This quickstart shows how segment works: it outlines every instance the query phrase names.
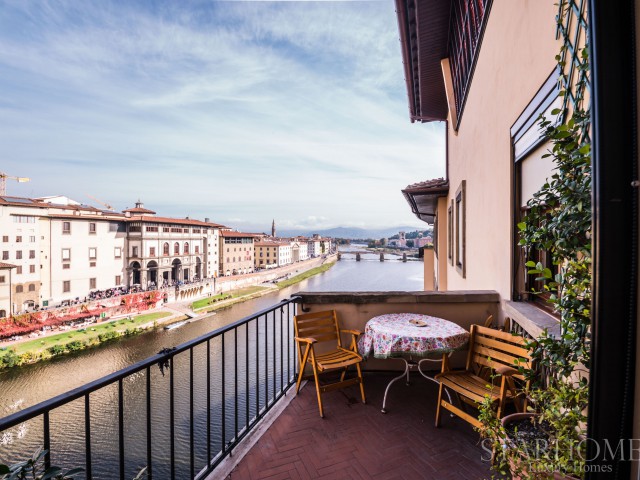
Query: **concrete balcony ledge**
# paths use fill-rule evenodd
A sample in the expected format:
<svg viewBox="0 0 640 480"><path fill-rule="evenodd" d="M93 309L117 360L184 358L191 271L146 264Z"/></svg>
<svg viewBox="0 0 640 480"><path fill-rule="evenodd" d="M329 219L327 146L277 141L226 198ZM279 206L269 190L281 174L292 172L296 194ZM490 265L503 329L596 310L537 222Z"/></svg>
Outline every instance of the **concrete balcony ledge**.
<svg viewBox="0 0 640 480"><path fill-rule="evenodd" d="M552 337L559 337L561 333L560 328L559 319L546 312L530 303L524 302L505 301L503 307L504 313L523 328L526 332L534 338L539 337L545 329Z"/></svg>
<svg viewBox="0 0 640 480"><path fill-rule="evenodd" d="M417 313L442 318L453 322L467 330L474 324L483 324L489 314L499 319L500 297L496 291L450 291L442 292L418 291L414 292L398 291L396 292L302 292L295 295L300 297L299 312L314 312L334 309L337 313L339 322L342 328L364 331L368 321L375 316L392 313ZM369 358L364 366L364 370L385 370L403 368L403 364L397 361ZM456 352L451 359L451 364L454 368L463 366L466 358L466 352ZM350 341L345 337L343 341Z"/></svg>
<svg viewBox="0 0 640 480"><path fill-rule="evenodd" d="M301 302L305 305L328 304L379 304L383 303L404 304L443 303L494 303L498 304L501 300L498 292L490 290L475 290L473 291L447 291L443 292L429 291L416 291L412 292L402 291L372 292L300 292L295 295L301 297Z"/></svg>

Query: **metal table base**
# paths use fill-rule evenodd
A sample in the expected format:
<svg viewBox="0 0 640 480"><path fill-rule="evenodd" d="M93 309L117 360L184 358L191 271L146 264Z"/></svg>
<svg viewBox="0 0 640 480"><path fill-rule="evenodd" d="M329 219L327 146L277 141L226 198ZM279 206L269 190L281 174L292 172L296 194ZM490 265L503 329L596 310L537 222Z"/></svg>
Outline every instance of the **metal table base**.
<svg viewBox="0 0 640 480"><path fill-rule="evenodd" d="M386 404L387 395L392 384L406 376L406 385L410 386L410 378L409 374L412 369L417 367L418 372L425 378L439 385L441 384L434 378L424 373L421 369L421 364L424 362L443 362L446 356L450 357L453 352L442 354L442 358L438 359L423 358L416 362L410 355L408 360L403 357L392 357L390 358L401 360L405 362L405 369L401 374L390 381L385 390L383 401L383 405L381 411L383 414L387 413ZM453 403L449 391L445 387L445 393L446 393L450 403Z"/></svg>

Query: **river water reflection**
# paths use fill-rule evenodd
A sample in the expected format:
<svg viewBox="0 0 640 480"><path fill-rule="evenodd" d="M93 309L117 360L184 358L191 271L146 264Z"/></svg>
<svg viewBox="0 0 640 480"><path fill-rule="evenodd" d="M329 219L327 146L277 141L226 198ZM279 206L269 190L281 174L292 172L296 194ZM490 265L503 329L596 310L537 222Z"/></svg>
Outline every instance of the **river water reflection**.
<svg viewBox="0 0 640 480"><path fill-rule="evenodd" d="M266 308L300 291L347 291L422 290L423 280L423 263L418 261L400 262L399 257L387 256L386 262L379 262L379 255L363 254L360 263L351 255L347 255L330 270L293 286L222 310L218 310L217 314L169 331L159 329L82 352L0 373L0 416L4 416L89 382L151 356L163 348L175 346ZM101 458L117 456L117 439L112 434L117 430L112 409L117 405L117 389L102 394L98 405L92 408L92 442L96 443L94 450L100 450ZM66 407L57 413L66 425L59 434L66 438L75 437L80 448L84 443L81 419L82 409ZM127 396L129 404L128 412L135 412L138 402L144 418L144 395L136 395L136 381L123 387L132 391ZM142 421L134 416L127 421L135 438L137 430L141 436L138 440L144 444L143 428L133 427ZM3 446L0 437L0 461L5 460L5 455L14 456L8 445ZM194 360L196 367L205 363L203 352L196 351ZM162 392L158 392L153 404L160 405L165 403ZM252 343L257 338L250 327L247 332ZM103 474L93 478L111 478L105 469ZM178 394L176 403L189 401ZM153 415L162 416L162 409L158 407ZM176 431L176 440L186 432ZM182 367L177 364L174 372L179 372ZM109 410L111 414L107 415L102 409ZM355 247L351 246L347 250L354 251ZM162 419L158 417L158 423L163 424ZM158 377L159 371L152 374ZM249 398L252 405L255 399ZM68 461L76 459L69 457Z"/></svg>

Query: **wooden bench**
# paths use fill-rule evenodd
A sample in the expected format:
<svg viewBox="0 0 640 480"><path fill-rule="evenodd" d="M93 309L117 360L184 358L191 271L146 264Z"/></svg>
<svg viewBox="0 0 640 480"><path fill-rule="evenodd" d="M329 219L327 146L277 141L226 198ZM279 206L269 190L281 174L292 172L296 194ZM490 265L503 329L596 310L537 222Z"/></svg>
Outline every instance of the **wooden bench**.
<svg viewBox="0 0 640 480"><path fill-rule="evenodd" d="M442 406L476 427L481 428L479 420L462 409L443 399L443 389L447 388L457 394L461 400L477 406L488 396L496 406L496 414L499 419L502 415L506 401L514 401L519 411L526 411L526 397L520 401L515 379L521 380L527 388L529 383L522 373L522 369L528 370L532 368L531 351L525 347L527 339L506 332L478 325L472 325L467 362L465 370L450 371L447 362L443 363L442 372L434 377L440 383L435 424L438 428ZM494 381L488 380L483 370L490 369Z"/></svg>

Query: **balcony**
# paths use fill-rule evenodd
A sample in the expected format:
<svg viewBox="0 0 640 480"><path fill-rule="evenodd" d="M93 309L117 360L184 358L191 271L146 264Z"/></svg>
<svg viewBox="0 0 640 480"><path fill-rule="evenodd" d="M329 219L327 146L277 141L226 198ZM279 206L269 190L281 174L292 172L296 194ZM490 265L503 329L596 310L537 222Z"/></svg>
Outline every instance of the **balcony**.
<svg viewBox="0 0 640 480"><path fill-rule="evenodd" d="M367 360L364 365L368 404L361 404L355 387L324 395L325 419L319 418L314 385L305 386L297 397L294 393L297 365L292 320L296 312L337 309L343 327L363 330L368 318L385 313L402 312L424 313L452 320L465 328L484 321L488 314L497 316L500 306L498 293L490 291L473 292L398 292L304 293L110 375L0 420L0 438L10 440L0 451L3 461L15 461L42 445L51 452L45 461L55 465L85 467L87 478L132 478L143 467L148 467L149 478L277 478L393 478L476 479L490 476L487 452L480 447L478 434L464 421L446 416L438 430L434 426L437 386L414 372L410 387L399 381L390 389L386 414L380 413L385 387L403 363L395 360ZM465 352L458 352L451 357L453 367L464 364Z"/></svg>

